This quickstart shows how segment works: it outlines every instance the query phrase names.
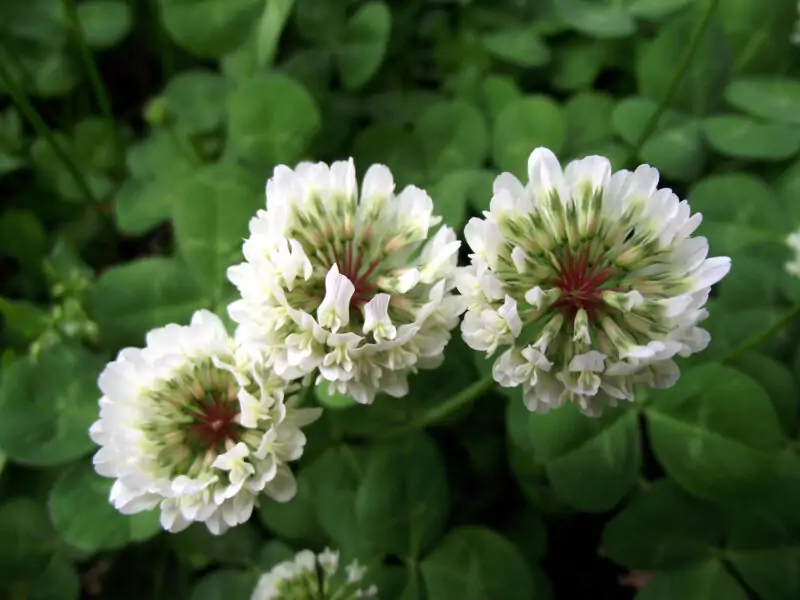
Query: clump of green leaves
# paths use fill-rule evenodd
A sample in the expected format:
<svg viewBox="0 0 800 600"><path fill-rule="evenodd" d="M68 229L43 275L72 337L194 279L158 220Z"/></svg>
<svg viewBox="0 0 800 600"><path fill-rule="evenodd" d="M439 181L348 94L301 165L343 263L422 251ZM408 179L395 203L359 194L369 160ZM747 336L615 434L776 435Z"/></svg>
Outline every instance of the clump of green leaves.
<svg viewBox="0 0 800 600"><path fill-rule="evenodd" d="M310 0L28 0L0 2L0 340L0 597L248 599L259 574L304 548L335 547L368 565L384 600L581 597L610 586L608 597L630 597L613 576L620 568L652 574L638 600L685 598L794 600L800 596L800 470L798 420L800 282L783 267L793 256L784 239L800 227L800 70L789 38L798 17L795 0L564 0L526 3L507 0L398 1ZM445 223L460 232L469 218L488 208L496 172L525 173L528 154L545 145L565 159L600 153L621 169L647 162L705 218L699 230L717 255L731 255L733 268L709 302L710 348L683 364L680 382L589 421L570 406L544 415L529 414L516 391L484 385L489 363L454 338L439 370L414 375L409 396L364 407L316 387L311 395L327 411L309 430L295 499L285 505L264 498L253 520L217 538L196 526L174 535L161 534L155 513L121 516L107 502L110 484L91 469L88 427L96 419L99 369L123 347L141 344L147 331L206 307L222 316L235 294L224 271L238 257L251 215L263 205L263 184L276 164L355 157L360 169L375 161L389 165L399 184L426 187ZM455 402L465 390L478 390L472 403Z"/></svg>

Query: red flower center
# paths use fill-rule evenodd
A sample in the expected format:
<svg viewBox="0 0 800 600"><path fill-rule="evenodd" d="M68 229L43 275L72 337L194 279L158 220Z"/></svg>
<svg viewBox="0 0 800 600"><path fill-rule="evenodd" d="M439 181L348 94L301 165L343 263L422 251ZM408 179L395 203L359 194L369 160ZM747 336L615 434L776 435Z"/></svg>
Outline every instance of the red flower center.
<svg viewBox="0 0 800 600"><path fill-rule="evenodd" d="M211 392L210 397L205 397L194 413L194 421L189 427L189 435L200 444L210 449L221 449L227 440L237 440L241 428L236 419L239 413L239 404L235 399L231 400L226 392Z"/></svg>
<svg viewBox="0 0 800 600"><path fill-rule="evenodd" d="M350 309L359 309L365 304L372 299L376 288L374 284L370 282L370 278L380 264L380 260L375 260L370 265L363 264L352 244L348 243L340 254L334 250L333 260L337 265L341 274L348 278L353 284L355 289L350 301Z"/></svg>
<svg viewBox="0 0 800 600"><path fill-rule="evenodd" d="M605 305L601 296L602 292L610 288L605 286L615 274L613 269L606 267L602 268L598 265L590 262L590 255L589 248L585 248L575 253L569 251L562 257L557 258L553 267L557 274L548 282L551 286L559 288L561 292L560 297L549 308L561 310L563 315L570 320L574 319L579 310L584 310L590 319L596 318Z"/></svg>

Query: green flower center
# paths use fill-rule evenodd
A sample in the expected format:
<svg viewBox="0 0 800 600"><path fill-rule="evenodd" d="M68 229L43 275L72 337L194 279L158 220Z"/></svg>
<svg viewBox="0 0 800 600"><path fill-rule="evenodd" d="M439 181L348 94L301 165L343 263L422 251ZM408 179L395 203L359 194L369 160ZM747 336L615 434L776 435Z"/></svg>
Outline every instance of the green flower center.
<svg viewBox="0 0 800 600"><path fill-rule="evenodd" d="M226 446L239 441L246 430L238 422L240 407L238 399L239 387L232 373L216 367L209 360L192 366L165 383L161 389L151 393L146 420L142 427L156 450L156 463L170 476L182 475L195 476L205 468L208 461L227 450Z"/></svg>

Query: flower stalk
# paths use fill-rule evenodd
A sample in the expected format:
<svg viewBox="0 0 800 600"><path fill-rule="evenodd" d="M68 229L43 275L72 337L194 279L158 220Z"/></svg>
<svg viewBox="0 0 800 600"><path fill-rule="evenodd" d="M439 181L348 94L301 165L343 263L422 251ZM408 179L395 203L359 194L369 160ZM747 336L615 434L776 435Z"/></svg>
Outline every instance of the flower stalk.
<svg viewBox="0 0 800 600"><path fill-rule="evenodd" d="M719 0L708 0L708 5L702 19L695 29L683 55L676 69L673 74L667 89L656 110L648 120L623 163L623 165L631 165L636 161L645 143L655 131L661 118L672 102L676 93L688 70L704 36L713 19L719 4Z"/></svg>

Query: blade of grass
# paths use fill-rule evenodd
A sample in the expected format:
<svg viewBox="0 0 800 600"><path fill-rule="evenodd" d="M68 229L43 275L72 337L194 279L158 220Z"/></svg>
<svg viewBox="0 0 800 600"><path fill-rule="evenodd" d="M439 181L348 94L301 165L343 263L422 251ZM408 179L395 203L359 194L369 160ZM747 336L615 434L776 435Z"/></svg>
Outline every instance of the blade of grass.
<svg viewBox="0 0 800 600"><path fill-rule="evenodd" d="M629 165L636 160L644 145L650 136L654 133L660 119L664 113L669 107L686 73L715 14L719 4L719 0L708 0L708 6L701 20L695 29L683 55L671 79L668 87L656 110L646 123L641 133L635 142L624 162L623 166Z"/></svg>
<svg viewBox="0 0 800 600"><path fill-rule="evenodd" d="M0 60L0 78L10 94L13 101L39 136L46 140L64 166L70 173L86 199L90 203L96 203L97 201L78 165L58 141L53 133L32 103L22 87L18 85L6 67L7 61Z"/></svg>
<svg viewBox="0 0 800 600"><path fill-rule="evenodd" d="M117 158L120 163L124 161L124 151L115 122L109 96L100 76L93 54L86 41L73 0L61 0L76 41L96 99L101 112L111 127L113 142Z"/></svg>

